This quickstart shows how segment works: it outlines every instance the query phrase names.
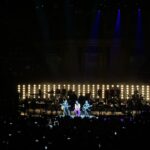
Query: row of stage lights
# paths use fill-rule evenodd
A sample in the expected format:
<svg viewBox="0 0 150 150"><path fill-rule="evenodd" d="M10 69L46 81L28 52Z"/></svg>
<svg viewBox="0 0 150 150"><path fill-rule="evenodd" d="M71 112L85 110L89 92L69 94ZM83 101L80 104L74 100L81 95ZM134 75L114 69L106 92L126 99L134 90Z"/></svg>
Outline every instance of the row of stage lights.
<svg viewBox="0 0 150 150"><path fill-rule="evenodd" d="M25 99L26 97L30 98L32 94L34 99L37 96L35 96L38 92L39 89L42 90L43 94L43 98L45 99L50 98L50 93L47 93L52 90L54 91L54 97L56 94L56 89L63 89L63 88L67 90L71 90L77 94L77 96L80 96L82 92L82 94L84 97L86 93L91 93L92 98L99 98L97 92L100 88L102 91L102 98L105 98L105 90L108 90L112 88L116 87L120 89L120 93L121 99L129 99L129 96L134 94L134 91L137 90L138 90L141 95L144 96L145 99L149 101L150 99L150 86L148 85L122 85L124 84L119 85L115 85L101 84L103 85L97 84L91 84L93 85L87 84L42 84L37 85L35 84L32 85L30 84L26 85L18 85L18 93L21 93L21 99Z"/></svg>

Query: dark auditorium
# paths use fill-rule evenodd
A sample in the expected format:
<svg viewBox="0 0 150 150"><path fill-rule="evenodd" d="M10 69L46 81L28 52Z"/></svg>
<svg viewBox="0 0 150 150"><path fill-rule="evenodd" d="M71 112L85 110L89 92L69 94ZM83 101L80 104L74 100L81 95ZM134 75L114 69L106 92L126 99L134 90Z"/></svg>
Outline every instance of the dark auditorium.
<svg viewBox="0 0 150 150"><path fill-rule="evenodd" d="M0 144L0 150L74 150L123 150L150 149L149 139L150 133L150 29L150 8L148 0L9 0L5 0L0 4L1 18L1 33L0 66Z"/></svg>

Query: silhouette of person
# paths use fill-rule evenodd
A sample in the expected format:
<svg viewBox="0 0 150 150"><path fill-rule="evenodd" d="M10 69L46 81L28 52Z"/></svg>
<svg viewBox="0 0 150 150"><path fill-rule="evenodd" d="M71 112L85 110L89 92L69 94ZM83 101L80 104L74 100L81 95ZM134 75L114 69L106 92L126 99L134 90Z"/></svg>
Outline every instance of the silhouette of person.
<svg viewBox="0 0 150 150"><path fill-rule="evenodd" d="M93 106L89 104L87 100L86 100L82 108L83 113L85 117L89 117L89 113L90 109L89 108Z"/></svg>
<svg viewBox="0 0 150 150"><path fill-rule="evenodd" d="M80 109L81 107L80 103L76 100L74 109L75 115L75 116L79 117L81 113Z"/></svg>
<svg viewBox="0 0 150 150"><path fill-rule="evenodd" d="M69 109L70 105L69 105L67 100L63 100L65 101L61 104L61 108L63 111L63 116L70 116L70 110Z"/></svg>

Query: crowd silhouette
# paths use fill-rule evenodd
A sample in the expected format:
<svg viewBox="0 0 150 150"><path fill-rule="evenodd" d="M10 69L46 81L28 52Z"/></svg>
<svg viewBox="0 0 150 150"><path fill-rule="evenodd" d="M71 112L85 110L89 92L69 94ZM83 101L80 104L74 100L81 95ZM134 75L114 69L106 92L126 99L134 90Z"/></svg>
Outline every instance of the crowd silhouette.
<svg viewBox="0 0 150 150"><path fill-rule="evenodd" d="M150 133L149 127L150 123L150 113L144 113L139 115L134 116L105 116L90 118L81 118L77 117L73 118L69 117L60 117L52 116L48 117L44 116L40 117L29 117L31 116L25 117L21 116L17 118L0 118L0 148L4 150L21 150L33 149L38 150L44 150L51 149L49 150L59 149L63 149L67 150L74 149L90 149L99 150L97 149L109 150L116 149L114 150L127 149L132 149L141 148L139 149L149 148L149 139L148 137Z"/></svg>

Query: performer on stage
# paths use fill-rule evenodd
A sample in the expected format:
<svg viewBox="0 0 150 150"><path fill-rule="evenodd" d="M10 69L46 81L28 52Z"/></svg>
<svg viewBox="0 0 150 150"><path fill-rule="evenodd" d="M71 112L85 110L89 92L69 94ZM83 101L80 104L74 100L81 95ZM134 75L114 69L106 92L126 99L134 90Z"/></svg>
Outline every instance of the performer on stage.
<svg viewBox="0 0 150 150"><path fill-rule="evenodd" d="M61 107L62 111L63 109L63 116L70 116L70 112L69 108L70 106L67 101L66 99L61 105L60 103Z"/></svg>
<svg viewBox="0 0 150 150"><path fill-rule="evenodd" d="M75 111L75 116L79 117L81 112L80 109L81 105L80 104L77 100L75 103L74 113Z"/></svg>
<svg viewBox="0 0 150 150"><path fill-rule="evenodd" d="M89 113L90 109L89 108L93 106L89 104L87 100L86 100L82 108L83 113L85 117L89 117Z"/></svg>

